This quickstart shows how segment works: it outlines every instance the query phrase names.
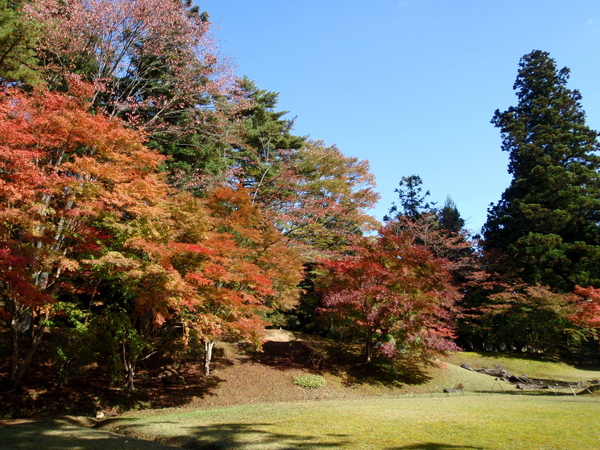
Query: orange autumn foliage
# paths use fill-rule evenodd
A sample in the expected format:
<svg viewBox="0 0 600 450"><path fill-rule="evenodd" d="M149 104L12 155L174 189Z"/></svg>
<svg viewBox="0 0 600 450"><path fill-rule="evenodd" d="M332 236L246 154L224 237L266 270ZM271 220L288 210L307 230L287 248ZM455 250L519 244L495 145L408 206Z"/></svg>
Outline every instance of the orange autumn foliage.
<svg viewBox="0 0 600 450"><path fill-rule="evenodd" d="M137 132L124 128L120 122L88 112L85 97L88 88L83 84L74 84L72 93L64 94L42 91L27 94L17 89L6 88L0 95L0 279L2 283L2 311L13 332L13 348L11 384L18 384L42 336L51 303L62 294L71 290L70 276L85 270L86 262L100 251L106 231L103 223L108 221L115 224L161 216L160 199L165 198L169 189L157 171L162 157L141 145L142 136ZM33 343L25 357L20 354L19 341L23 328L32 328ZM29 316L33 317L33 325L27 323Z"/></svg>
<svg viewBox="0 0 600 450"><path fill-rule="evenodd" d="M584 288L576 285L575 290L575 294L581 299L578 303L579 311L571 317L574 322L585 326L589 328L600 328L600 289L592 287Z"/></svg>

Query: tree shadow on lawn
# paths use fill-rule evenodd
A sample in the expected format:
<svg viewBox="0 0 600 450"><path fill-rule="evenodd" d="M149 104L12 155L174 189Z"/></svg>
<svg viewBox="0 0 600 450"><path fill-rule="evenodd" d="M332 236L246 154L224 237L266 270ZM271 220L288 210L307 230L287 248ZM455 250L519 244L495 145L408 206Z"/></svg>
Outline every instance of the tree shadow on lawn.
<svg viewBox="0 0 600 450"><path fill-rule="evenodd" d="M118 435L109 431L86 428L73 423L66 419L58 419L42 421L14 421L0 424L0 448L62 449L81 448L96 450L103 450L108 448L131 449L163 449L170 448L165 445L149 441Z"/></svg>
<svg viewBox="0 0 600 450"><path fill-rule="evenodd" d="M576 369L590 371L600 371L600 365L595 352L592 357L577 353L565 355L528 353L529 352L511 351L500 351L496 352L490 351L474 351L472 352L480 355L485 358L496 359L499 357L506 359L556 363L564 363L569 365Z"/></svg>
<svg viewBox="0 0 600 450"><path fill-rule="evenodd" d="M226 423L188 428L189 432L185 435L166 437L161 437L157 439L163 444L192 449L214 449L243 448L248 445L266 447L276 445L283 448L290 449L344 448L357 443L351 435L336 433L326 433L315 436L298 435L289 433L272 432L267 429L274 424L264 423L250 423L246 424L234 423ZM483 449L481 447L429 442L402 446L389 447L384 450L417 449L443 450L448 449ZM141 425L123 423L123 419L115 419L116 430L127 434L136 435ZM113 421L109 419L103 422L103 426ZM176 422L161 422L165 424Z"/></svg>
<svg viewBox="0 0 600 450"><path fill-rule="evenodd" d="M587 361L585 362L577 362L573 363L573 367L579 370L586 371L600 372L600 364L596 361L591 362Z"/></svg>
<svg viewBox="0 0 600 450"><path fill-rule="evenodd" d="M263 344L262 352L252 352L247 354L246 361L266 365L281 370L299 369L322 370L331 369L336 366L336 362L330 348L322 346L318 346L304 341L292 341L288 342L268 341Z"/></svg>
<svg viewBox="0 0 600 450"><path fill-rule="evenodd" d="M215 395L214 390L224 381L217 376L205 377L199 371L185 374L186 384L169 386L156 377L141 379L136 382L136 390L132 392L116 387L111 387L108 380L101 378L87 377L72 381L64 386L56 386L39 379L34 380L27 387L12 391L0 392L0 417L8 418L15 417L47 417L59 415L93 415L99 410L116 413L136 408L164 408L185 405L195 398L204 398Z"/></svg>
<svg viewBox="0 0 600 450"><path fill-rule="evenodd" d="M501 394L517 396L527 396L531 397L535 396L554 397L569 397L592 396L597 397L599 393L591 389L592 392L578 387L573 390L567 389L536 389L500 390L502 389L494 390L477 390L477 394Z"/></svg>
<svg viewBox="0 0 600 450"><path fill-rule="evenodd" d="M428 443L416 444L404 446L392 447L385 449L386 450L416 449L434 450L457 449L482 449L485 447L479 447L471 446L446 444L442 443L434 443L430 442Z"/></svg>
<svg viewBox="0 0 600 450"><path fill-rule="evenodd" d="M406 385L420 385L426 383L432 379L426 372L421 365L411 360L396 359L392 361L377 361L370 363L364 363L350 368L347 372L347 384L352 385L362 384L377 385L388 387L400 388Z"/></svg>
<svg viewBox="0 0 600 450"><path fill-rule="evenodd" d="M267 431L269 427L274 425L267 423L249 423L245 424L235 423L226 423L224 424L216 424L186 428L188 432L184 435L167 437L160 437L159 441L163 444L192 449L222 449L243 448L248 445L269 447L275 445L288 449L333 448L344 448L352 443L348 436L343 434L327 434L316 436L309 436ZM136 436L136 429L140 426L133 424L119 424L116 429L120 432L129 433ZM326 435L328 443L322 440ZM116 422L122 422L118 418Z"/></svg>

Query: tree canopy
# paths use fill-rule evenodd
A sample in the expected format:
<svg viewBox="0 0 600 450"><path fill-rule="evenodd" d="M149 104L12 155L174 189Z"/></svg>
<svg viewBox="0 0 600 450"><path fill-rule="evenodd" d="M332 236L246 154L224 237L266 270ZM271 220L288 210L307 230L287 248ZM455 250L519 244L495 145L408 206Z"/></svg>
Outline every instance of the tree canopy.
<svg viewBox="0 0 600 450"><path fill-rule="evenodd" d="M521 59L516 85L518 105L494 116L493 123L500 128L513 180L499 203L491 208L485 230L484 255L478 252L455 203L449 198L441 209L429 202L418 175L402 177L384 226L368 214L379 198L368 161L344 154L337 146L294 134L294 121L277 108L279 94L260 88L246 77L236 77L231 62L220 56L207 14L187 0L17 0L0 4L0 324L10 338L10 353L5 364L7 383L12 389L22 383L39 347L56 360L62 382L68 378L67 366L77 364L82 373L94 368L133 391L140 365L155 355L172 361L202 354L204 374L209 377L214 344L227 339L261 349L265 327L285 325L289 312L302 303L304 320L327 319L330 335L363 343L365 358L410 356L422 361L456 348L456 323L463 309L476 310L478 330L498 328L486 336L506 344L541 351L560 349L564 339L584 336L583 329L597 328L600 245L600 190L597 133L586 126L579 92L567 89L568 69L559 70L546 52L535 51ZM484 261L493 273L492 283L481 268Z"/></svg>
<svg viewBox="0 0 600 450"><path fill-rule="evenodd" d="M364 238L355 245L353 254L341 259L322 262L327 274L320 282L320 289L323 293L323 311L336 325L340 336L353 336L364 345L365 358L369 363L376 354L391 357L401 351L422 356L439 354L457 348L453 342L455 304L460 298L459 292L454 288L447 260L435 257L426 247L417 244L409 231L398 233L389 226L381 230L378 238Z"/></svg>

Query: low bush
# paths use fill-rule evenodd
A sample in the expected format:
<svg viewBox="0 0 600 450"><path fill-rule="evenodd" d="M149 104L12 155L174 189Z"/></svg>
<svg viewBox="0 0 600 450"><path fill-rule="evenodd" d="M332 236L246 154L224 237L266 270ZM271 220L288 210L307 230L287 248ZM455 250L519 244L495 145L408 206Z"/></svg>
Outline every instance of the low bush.
<svg viewBox="0 0 600 450"><path fill-rule="evenodd" d="M326 380L322 376L318 375L306 374L308 375L294 376L294 384L304 388L308 388L312 389L321 388L326 386Z"/></svg>

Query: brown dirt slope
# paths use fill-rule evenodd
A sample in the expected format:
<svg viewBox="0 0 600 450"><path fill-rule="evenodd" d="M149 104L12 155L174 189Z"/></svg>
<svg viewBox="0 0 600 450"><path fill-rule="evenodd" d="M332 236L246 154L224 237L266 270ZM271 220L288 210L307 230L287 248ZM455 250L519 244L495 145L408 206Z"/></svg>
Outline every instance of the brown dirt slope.
<svg viewBox="0 0 600 450"><path fill-rule="evenodd" d="M418 370L407 370L403 380L397 373L373 373L373 368L362 365L357 349L342 349L339 343L310 336L302 336L283 330L269 330L263 353L249 352L243 346L227 343L217 344L211 375L206 378L202 373L201 361L188 360L179 362L163 360L147 365L139 370L135 393L128 393L117 387L110 387L108 380L88 374L85 378L73 379L66 385L57 385L52 376L52 367L40 365L25 381L24 388L16 392L0 393L0 418L53 417L65 415L94 417L98 412L107 417L132 409L166 408L175 407L204 408L237 404L312 400L330 398L350 398L401 393L405 384L426 381L426 374ZM328 386L318 389L306 389L294 385L294 376L308 373L320 374L326 378ZM184 383L178 384L165 383L161 377L166 368L175 372Z"/></svg>

